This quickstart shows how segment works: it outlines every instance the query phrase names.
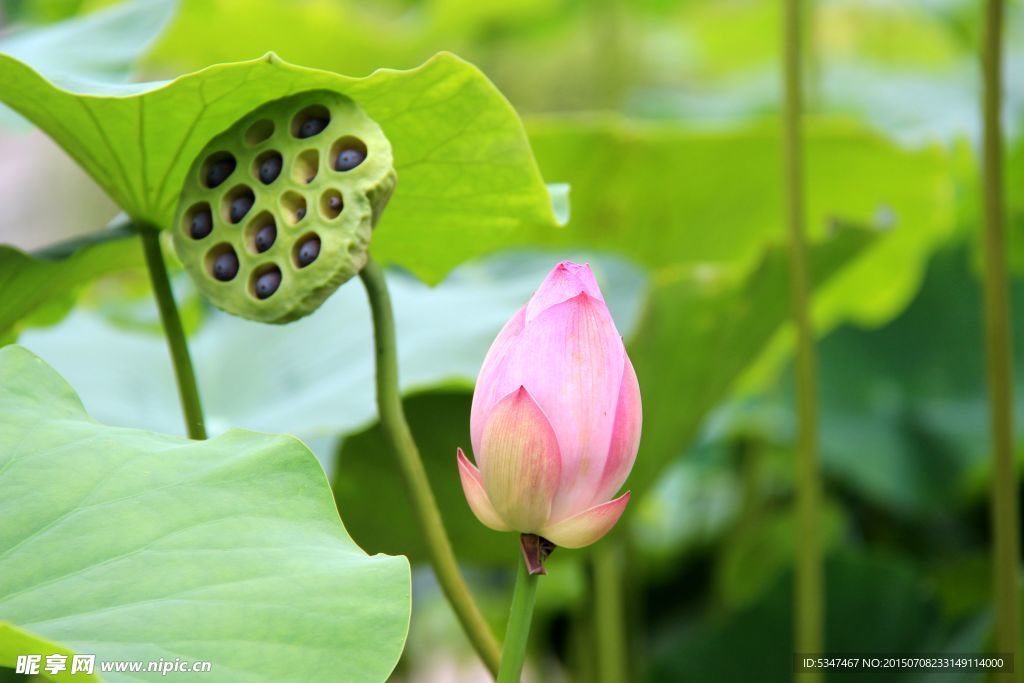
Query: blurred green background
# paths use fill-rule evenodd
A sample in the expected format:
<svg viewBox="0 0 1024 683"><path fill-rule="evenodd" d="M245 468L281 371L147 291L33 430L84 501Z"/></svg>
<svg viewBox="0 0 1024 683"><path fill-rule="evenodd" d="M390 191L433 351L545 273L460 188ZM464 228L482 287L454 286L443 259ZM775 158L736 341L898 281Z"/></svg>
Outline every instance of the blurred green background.
<svg viewBox="0 0 1024 683"><path fill-rule="evenodd" d="M630 486L637 495L614 535L594 552L557 552L542 587L528 670L534 681L601 681L603 653L596 594L621 606L630 681L791 680L794 430L779 131L780 3L755 0L399 0L365 3L330 0L182 0L171 14L155 1L149 21L129 18L113 43L69 46L65 58L81 73L151 81L273 50L291 62L353 75L417 65L439 50L451 50L477 65L521 112L546 182L570 184L571 222L541 244L463 265L435 290L393 272L407 408L458 555L496 630L503 628L515 541L484 529L470 514L457 480L454 448L467 445L472 380L491 338L554 262L565 257L591 260L636 364L645 403L645 434ZM961 653L983 651L991 639L988 439L979 279L979 3L969 0L817 0L807 4L807 197L819 345L826 547L826 647L831 652ZM212 430L235 425L297 434L312 446L330 474L346 528L367 551L408 554L415 564L413 628L394 681L488 681L440 597L397 475L373 422L368 318L359 288L345 287L318 314L286 328L266 328L217 313L180 277L176 279ZM95 417L108 423L181 431L171 372L140 259L134 266L81 288L74 312L56 324L21 330L19 340L70 379ZM7 113L0 136L0 241L31 250L102 227L118 212L101 191L40 133ZM1010 2L1006 38L1007 194L1015 319L1024 317L1024 138L1024 5ZM5 0L1 41L17 40L19 30L87 16L113 3L83 0ZM1017 396L1024 390L1024 344L1017 334ZM982 680L980 673L935 676L942 681ZM893 674L884 680L930 681L924 674Z"/></svg>

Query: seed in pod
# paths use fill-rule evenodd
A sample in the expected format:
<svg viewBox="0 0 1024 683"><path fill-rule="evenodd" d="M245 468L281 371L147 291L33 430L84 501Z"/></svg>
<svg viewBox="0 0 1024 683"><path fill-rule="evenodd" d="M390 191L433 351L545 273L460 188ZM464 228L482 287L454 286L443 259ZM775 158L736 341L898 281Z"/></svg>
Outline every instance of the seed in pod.
<svg viewBox="0 0 1024 683"><path fill-rule="evenodd" d="M296 216L296 220L299 221L303 219L306 214L306 207L301 207L296 210L295 214Z"/></svg>
<svg viewBox="0 0 1024 683"><path fill-rule="evenodd" d="M340 211L342 207L342 200L341 196L337 195L331 195L328 199L328 207L330 211L336 213Z"/></svg>
<svg viewBox="0 0 1024 683"><path fill-rule="evenodd" d="M213 273L216 279L225 282L232 280L237 274L239 267L239 262L237 256L231 248L218 255L215 260L213 266Z"/></svg>
<svg viewBox="0 0 1024 683"><path fill-rule="evenodd" d="M190 234L193 239L201 239L209 235L212 230L212 215L209 207L204 207L193 214L190 224Z"/></svg>
<svg viewBox="0 0 1024 683"><path fill-rule="evenodd" d="M276 266L265 272L257 278L254 288L257 298L263 300L275 293L280 285L282 277L280 271Z"/></svg>
<svg viewBox="0 0 1024 683"><path fill-rule="evenodd" d="M255 235L254 240L255 245L258 252L262 253L268 250L275 242L277 234L275 223L271 222L259 228Z"/></svg>
<svg viewBox="0 0 1024 683"><path fill-rule="evenodd" d="M235 170L236 164L235 158L229 155L211 162L208 168L206 178L206 183L208 187L215 188L222 184Z"/></svg>
<svg viewBox="0 0 1024 683"><path fill-rule="evenodd" d="M298 251L297 256L298 263L300 267L306 267L315 261L319 254L321 246L320 238L312 236L301 244Z"/></svg>
<svg viewBox="0 0 1024 683"><path fill-rule="evenodd" d="M348 171L353 169L360 165L366 158L366 154L361 150L353 148L347 148L340 151L335 162L335 169L338 171Z"/></svg>
<svg viewBox="0 0 1024 683"><path fill-rule="evenodd" d="M312 117L303 122L299 129L297 137L302 138L308 138L316 135L323 131L328 124L328 120L321 117Z"/></svg>
<svg viewBox="0 0 1024 683"><path fill-rule="evenodd" d="M264 184L268 185L278 178L281 171L283 163L281 155L275 152L266 157L260 164L258 173L260 181Z"/></svg>
<svg viewBox="0 0 1024 683"><path fill-rule="evenodd" d="M255 200L254 196L251 191L247 191L233 199L230 206L229 218L232 223L239 223L249 211L253 205Z"/></svg>

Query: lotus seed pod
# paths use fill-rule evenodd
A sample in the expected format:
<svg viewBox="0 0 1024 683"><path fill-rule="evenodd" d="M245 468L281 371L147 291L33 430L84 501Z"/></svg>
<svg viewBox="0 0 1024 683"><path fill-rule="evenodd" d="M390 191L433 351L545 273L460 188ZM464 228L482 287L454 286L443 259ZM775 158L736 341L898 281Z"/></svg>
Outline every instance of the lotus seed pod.
<svg viewBox="0 0 1024 683"><path fill-rule="evenodd" d="M208 143L195 159L185 181L176 214L173 234L176 251L200 289L219 307L232 314L263 322L284 323L311 313L340 285L355 275L365 266L370 236L396 184L390 144L380 128L348 97L335 92L311 91L268 103L244 116Z"/></svg>

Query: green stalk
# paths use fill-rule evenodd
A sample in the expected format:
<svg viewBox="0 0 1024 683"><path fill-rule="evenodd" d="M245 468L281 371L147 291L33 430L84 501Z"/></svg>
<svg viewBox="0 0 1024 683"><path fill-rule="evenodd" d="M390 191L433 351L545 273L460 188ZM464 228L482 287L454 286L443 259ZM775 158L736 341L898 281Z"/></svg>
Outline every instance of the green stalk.
<svg viewBox="0 0 1024 683"><path fill-rule="evenodd" d="M390 299L383 271L371 257L360 274L371 308L375 334L376 388L380 423L387 442L397 458L414 506L435 575L470 642L493 675L498 671L500 653L498 645L461 575L422 461L404 414L399 385L395 326Z"/></svg>
<svg viewBox="0 0 1024 683"><path fill-rule="evenodd" d="M1002 101L1001 51L1003 2L999 0L986 0L982 57L984 87L983 108L984 251L985 257L984 298L987 379L994 461L992 480L992 513L994 529L993 553L997 652L1012 653L1017 662L1019 625L1018 592L1019 556L1017 484L1013 449L1012 390L1013 371L1008 277L1006 257L1002 162L1002 136L1000 116ZM1018 676L1011 674L1006 677L1017 681Z"/></svg>
<svg viewBox="0 0 1024 683"><path fill-rule="evenodd" d="M140 234L152 288L157 302L174 369L188 436L192 439L206 439L207 437L199 393L186 338L171 287L160 243L160 231L152 226L140 226Z"/></svg>
<svg viewBox="0 0 1024 683"><path fill-rule="evenodd" d="M518 567L512 601L505 636L500 668L497 678L497 683L520 683L520 677L525 658L536 595L538 581L540 574L530 574L525 559L517 558Z"/></svg>
<svg viewBox="0 0 1024 683"><path fill-rule="evenodd" d="M594 578L594 588L593 593L596 634L596 654L598 662L598 683L625 683L629 680L625 627L623 557L621 542L616 539L610 539L596 545L593 549L592 559Z"/></svg>
<svg viewBox="0 0 1024 683"><path fill-rule="evenodd" d="M784 54L784 123L783 132L791 298L792 312L797 335L796 362L798 436L796 459L797 544L795 602L795 646L798 653L818 653L822 651L823 605L823 582L819 528L820 506L820 482L818 454L817 376L813 329L810 317L809 282L805 238L803 183L803 145L801 129L802 105L801 61L801 9L799 0L784 0L783 34ZM803 680L820 681L820 674L808 673Z"/></svg>
<svg viewBox="0 0 1024 683"><path fill-rule="evenodd" d="M820 57L820 51L816 42L817 34L814 27L814 5L817 0L806 0L802 7L804 25L810 27L803 37L802 54L807 74L806 99L805 108L813 112L820 108L823 96L822 89L822 67Z"/></svg>

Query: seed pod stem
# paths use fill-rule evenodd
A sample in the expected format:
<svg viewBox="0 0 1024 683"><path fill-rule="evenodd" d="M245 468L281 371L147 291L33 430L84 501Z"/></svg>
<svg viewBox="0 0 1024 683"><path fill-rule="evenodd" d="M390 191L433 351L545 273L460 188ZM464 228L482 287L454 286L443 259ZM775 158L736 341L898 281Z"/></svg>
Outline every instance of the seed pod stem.
<svg viewBox="0 0 1024 683"><path fill-rule="evenodd" d="M411 497L436 577L470 642L493 675L498 671L500 656L498 644L461 575L422 461L404 414L399 386L394 318L383 270L370 256L360 274L371 308L375 334L376 390L380 424L386 440L397 459Z"/></svg>
<svg viewBox="0 0 1024 683"><path fill-rule="evenodd" d="M186 338L171 287L160 243L160 231L152 226L141 226L140 233L148 271L161 318L162 324L172 359L187 431L189 439L207 439L203 414L195 375L191 360Z"/></svg>

